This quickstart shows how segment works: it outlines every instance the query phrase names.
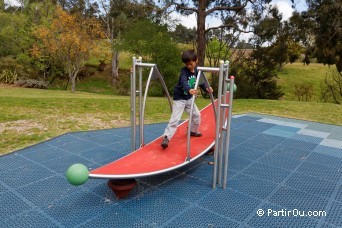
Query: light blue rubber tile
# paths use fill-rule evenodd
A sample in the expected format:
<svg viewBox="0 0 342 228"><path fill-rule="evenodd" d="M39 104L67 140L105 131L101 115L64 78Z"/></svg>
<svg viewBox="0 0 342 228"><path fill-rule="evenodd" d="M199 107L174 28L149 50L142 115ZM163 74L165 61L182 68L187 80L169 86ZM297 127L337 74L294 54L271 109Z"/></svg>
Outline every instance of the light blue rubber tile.
<svg viewBox="0 0 342 228"><path fill-rule="evenodd" d="M331 134L329 133L328 133L320 131L313 130L307 129L302 129L296 133L300 134L314 137L322 138L326 138Z"/></svg>
<svg viewBox="0 0 342 228"><path fill-rule="evenodd" d="M324 139L320 144L320 145L333 147L336 148L342 149L342 141L338 140L330 139Z"/></svg>
<svg viewBox="0 0 342 228"><path fill-rule="evenodd" d="M338 140L342 141L342 127L336 127L333 131L327 138L330 139Z"/></svg>
<svg viewBox="0 0 342 228"><path fill-rule="evenodd" d="M257 121L262 122L275 124L281 126L285 126L297 128L302 129L306 127L307 125L302 123L302 122L295 121L287 119L275 118L271 119L267 118L263 118L263 119Z"/></svg>
<svg viewBox="0 0 342 228"><path fill-rule="evenodd" d="M265 134L276 136L287 138L291 138L291 137L296 134L293 132L286 131L278 129L273 128L269 129L263 132Z"/></svg>
<svg viewBox="0 0 342 228"><path fill-rule="evenodd" d="M307 142L318 144L321 142L322 142L323 139L318 137L309 136L300 134L296 134L292 136L291 139Z"/></svg>
<svg viewBox="0 0 342 228"><path fill-rule="evenodd" d="M308 122L308 126L305 129L313 130L329 133L333 132L336 127L337 126L331 125L318 123L312 122Z"/></svg>
<svg viewBox="0 0 342 228"><path fill-rule="evenodd" d="M342 158L342 150L338 148L327 146L319 145L314 149L315 150L313 151L318 153L327 155L336 157L341 158Z"/></svg>

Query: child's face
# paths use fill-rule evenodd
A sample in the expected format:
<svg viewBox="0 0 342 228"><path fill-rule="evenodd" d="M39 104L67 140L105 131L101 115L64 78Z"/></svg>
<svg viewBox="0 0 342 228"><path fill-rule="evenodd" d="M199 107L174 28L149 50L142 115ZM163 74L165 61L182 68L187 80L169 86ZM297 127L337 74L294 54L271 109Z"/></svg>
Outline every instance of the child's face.
<svg viewBox="0 0 342 228"><path fill-rule="evenodd" d="M195 68L197 64L197 61L190 61L186 63L185 62L185 66L193 73L194 73Z"/></svg>

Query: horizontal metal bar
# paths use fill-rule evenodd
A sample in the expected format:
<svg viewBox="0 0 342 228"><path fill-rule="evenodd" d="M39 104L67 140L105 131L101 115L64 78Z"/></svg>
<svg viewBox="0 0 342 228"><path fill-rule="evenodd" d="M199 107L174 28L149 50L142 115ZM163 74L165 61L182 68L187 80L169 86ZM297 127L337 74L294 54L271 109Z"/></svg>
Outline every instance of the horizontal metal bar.
<svg viewBox="0 0 342 228"><path fill-rule="evenodd" d="M198 71L211 72L215 72L215 73L219 72L219 68L207 67L197 67Z"/></svg>
<svg viewBox="0 0 342 228"><path fill-rule="evenodd" d="M221 104L221 107L225 108L229 108L231 106L228 104Z"/></svg>
<svg viewBox="0 0 342 228"><path fill-rule="evenodd" d="M155 67L156 65L157 64L145 63L139 63L139 62L135 64L136 66L145 67Z"/></svg>

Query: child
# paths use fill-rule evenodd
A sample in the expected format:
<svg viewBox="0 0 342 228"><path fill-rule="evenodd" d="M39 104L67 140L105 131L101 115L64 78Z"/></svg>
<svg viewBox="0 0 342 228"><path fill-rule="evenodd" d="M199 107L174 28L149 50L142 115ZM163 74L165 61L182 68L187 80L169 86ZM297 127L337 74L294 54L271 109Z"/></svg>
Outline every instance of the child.
<svg viewBox="0 0 342 228"><path fill-rule="evenodd" d="M172 138L176 131L178 123L182 116L184 110L190 115L191 104L191 100L192 96L197 94L197 90L194 89L198 72L196 67L197 63L197 55L194 50L187 50L182 53L182 60L185 65L181 70L178 82L174 89L172 112L170 120L165 130L163 139L160 146L167 149L169 141ZM201 137L202 133L198 132L199 127L201 118L200 113L195 103L192 115L191 136L197 137ZM212 88L206 88L205 83L199 85L203 90L208 92L212 92Z"/></svg>

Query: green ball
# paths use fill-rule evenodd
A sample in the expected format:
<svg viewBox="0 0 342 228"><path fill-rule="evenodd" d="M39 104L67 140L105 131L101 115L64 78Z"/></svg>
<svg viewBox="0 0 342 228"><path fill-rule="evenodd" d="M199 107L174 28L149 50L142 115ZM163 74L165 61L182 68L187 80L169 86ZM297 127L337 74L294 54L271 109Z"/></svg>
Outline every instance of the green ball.
<svg viewBox="0 0 342 228"><path fill-rule="evenodd" d="M82 164L73 164L68 168L66 173L66 177L69 183L75 186L81 185L85 183L88 180L89 176L89 172L87 168L87 167Z"/></svg>
<svg viewBox="0 0 342 228"><path fill-rule="evenodd" d="M233 87L233 92L236 92L237 88L236 84L234 82ZM230 88L230 83L228 83L227 86L228 92Z"/></svg>

